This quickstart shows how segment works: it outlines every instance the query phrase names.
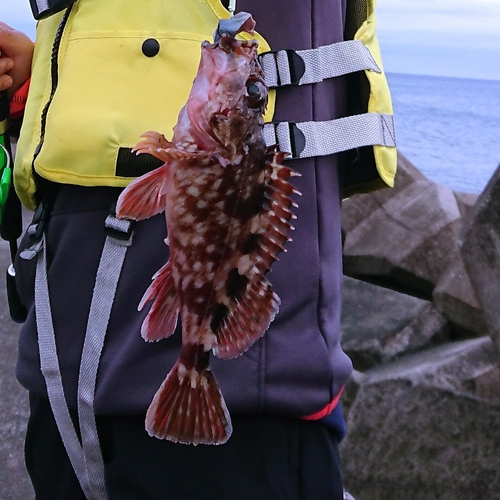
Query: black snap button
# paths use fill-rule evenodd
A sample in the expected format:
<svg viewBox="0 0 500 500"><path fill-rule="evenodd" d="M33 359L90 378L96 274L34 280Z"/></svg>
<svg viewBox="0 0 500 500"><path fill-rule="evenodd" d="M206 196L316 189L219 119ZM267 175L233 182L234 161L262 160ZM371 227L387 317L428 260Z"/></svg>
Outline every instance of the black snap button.
<svg viewBox="0 0 500 500"><path fill-rule="evenodd" d="M142 45L142 51L145 56L149 57L153 57L158 54L158 53L160 49L160 45L158 41L155 39L151 38L146 40L145 40Z"/></svg>

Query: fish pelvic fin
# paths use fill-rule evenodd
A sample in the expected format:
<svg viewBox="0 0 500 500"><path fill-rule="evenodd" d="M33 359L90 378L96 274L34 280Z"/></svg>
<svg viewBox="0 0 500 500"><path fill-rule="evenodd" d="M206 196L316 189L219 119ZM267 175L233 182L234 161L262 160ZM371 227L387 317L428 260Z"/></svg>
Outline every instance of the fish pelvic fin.
<svg viewBox="0 0 500 500"><path fill-rule="evenodd" d="M165 210L166 202L167 176L169 165L167 163L154 170L137 178L130 183L119 196L117 203L116 211L117 217L135 220L141 220L149 218Z"/></svg>
<svg viewBox="0 0 500 500"><path fill-rule="evenodd" d="M152 306L141 327L141 335L147 341L157 341L168 337L174 333L177 321L180 304L174 281L171 274L171 266L169 261L153 276L153 281L145 293L137 309L141 310L147 302L153 301Z"/></svg>
<svg viewBox="0 0 500 500"><path fill-rule="evenodd" d="M148 410L146 417L146 429L150 436L171 441L177 443L198 445L199 444L223 444L228 440L232 432L230 416L216 380L209 368L205 368L199 372L194 368L188 370L180 359L174 366L156 394Z"/></svg>

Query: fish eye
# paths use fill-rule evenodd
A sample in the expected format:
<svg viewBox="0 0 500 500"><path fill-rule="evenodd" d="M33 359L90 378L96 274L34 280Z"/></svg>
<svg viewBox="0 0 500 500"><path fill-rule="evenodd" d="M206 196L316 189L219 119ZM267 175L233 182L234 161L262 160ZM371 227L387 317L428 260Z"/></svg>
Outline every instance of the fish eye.
<svg viewBox="0 0 500 500"><path fill-rule="evenodd" d="M248 95L251 97L255 97L260 96L260 89L258 85L254 83L251 83L247 88Z"/></svg>
<svg viewBox="0 0 500 500"><path fill-rule="evenodd" d="M257 80L249 80L246 85L246 89L247 99L249 107L253 108L261 106L266 101L267 97L267 90L264 84Z"/></svg>

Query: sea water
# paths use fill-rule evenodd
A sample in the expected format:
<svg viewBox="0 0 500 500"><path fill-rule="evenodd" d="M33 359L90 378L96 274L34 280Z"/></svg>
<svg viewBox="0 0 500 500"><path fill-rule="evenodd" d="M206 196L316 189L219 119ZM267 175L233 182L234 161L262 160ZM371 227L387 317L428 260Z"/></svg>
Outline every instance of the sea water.
<svg viewBox="0 0 500 500"><path fill-rule="evenodd" d="M387 75L393 102L398 149L423 173L432 180L443 184L457 191L477 193L481 192L500 163L500 81L492 81L429 76L422 76L391 73Z"/></svg>

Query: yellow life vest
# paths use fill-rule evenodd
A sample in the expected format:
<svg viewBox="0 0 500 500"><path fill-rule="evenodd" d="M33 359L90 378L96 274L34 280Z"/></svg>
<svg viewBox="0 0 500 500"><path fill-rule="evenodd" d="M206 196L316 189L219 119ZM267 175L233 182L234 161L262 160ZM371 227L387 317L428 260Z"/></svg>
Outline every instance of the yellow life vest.
<svg viewBox="0 0 500 500"><path fill-rule="evenodd" d="M120 153L130 155L129 149L137 143L141 134L148 130L169 131L175 125L179 111L186 101L199 63L202 41L211 39L219 20L230 16L218 0L148 1L147 9L141 1L79 0L68 9L39 22L30 91L17 150L15 173L16 189L23 203L30 208L34 208L36 187L33 172L50 181L87 186L98 185L124 187L134 178L128 171L124 176L118 167ZM269 44L257 33L260 51L270 50ZM267 111L271 118L273 110L273 94Z"/></svg>
<svg viewBox="0 0 500 500"><path fill-rule="evenodd" d="M352 194L372 191L386 187L393 187L397 168L397 151L395 145L394 127L392 130L394 146L388 146L375 144L372 149L376 175L370 175L370 160L361 168L366 171L359 175L350 182L347 178L343 196L347 197ZM368 49L379 66L383 69L381 54L376 32L376 19L375 8L376 0L349 0L347 6L347 10L345 34L346 38L361 41ZM392 102L388 83L384 72L365 71L361 76L367 78L368 86L358 79L357 86L361 88L361 94L365 93L368 103L367 112L385 114L393 117Z"/></svg>
<svg viewBox="0 0 500 500"><path fill-rule="evenodd" d="M219 0L149 0L147 7L135 0L77 0L74 4L65 10L39 22L30 91L17 151L14 173L16 190L23 204L32 209L36 207L36 175L53 182L90 186L107 186L124 187L138 174L129 164L130 151L142 133L150 129L168 133L176 123L178 112L186 101L199 63L201 42L211 38L219 20L230 16ZM393 145L384 145L378 140L368 147L358 148L365 155L359 165L347 170L347 178L352 171L356 176L348 181L345 195L393 185L396 168L396 151ZM384 72L367 70L351 74L356 102L363 102L362 95L366 93L367 108L350 112L393 117L391 99ZM377 65L382 68L380 53L375 33L374 0L349 0L347 4L346 39L359 40L370 52ZM265 121L272 121L275 93L271 91ZM272 49L258 33L260 52L267 52Z"/></svg>

